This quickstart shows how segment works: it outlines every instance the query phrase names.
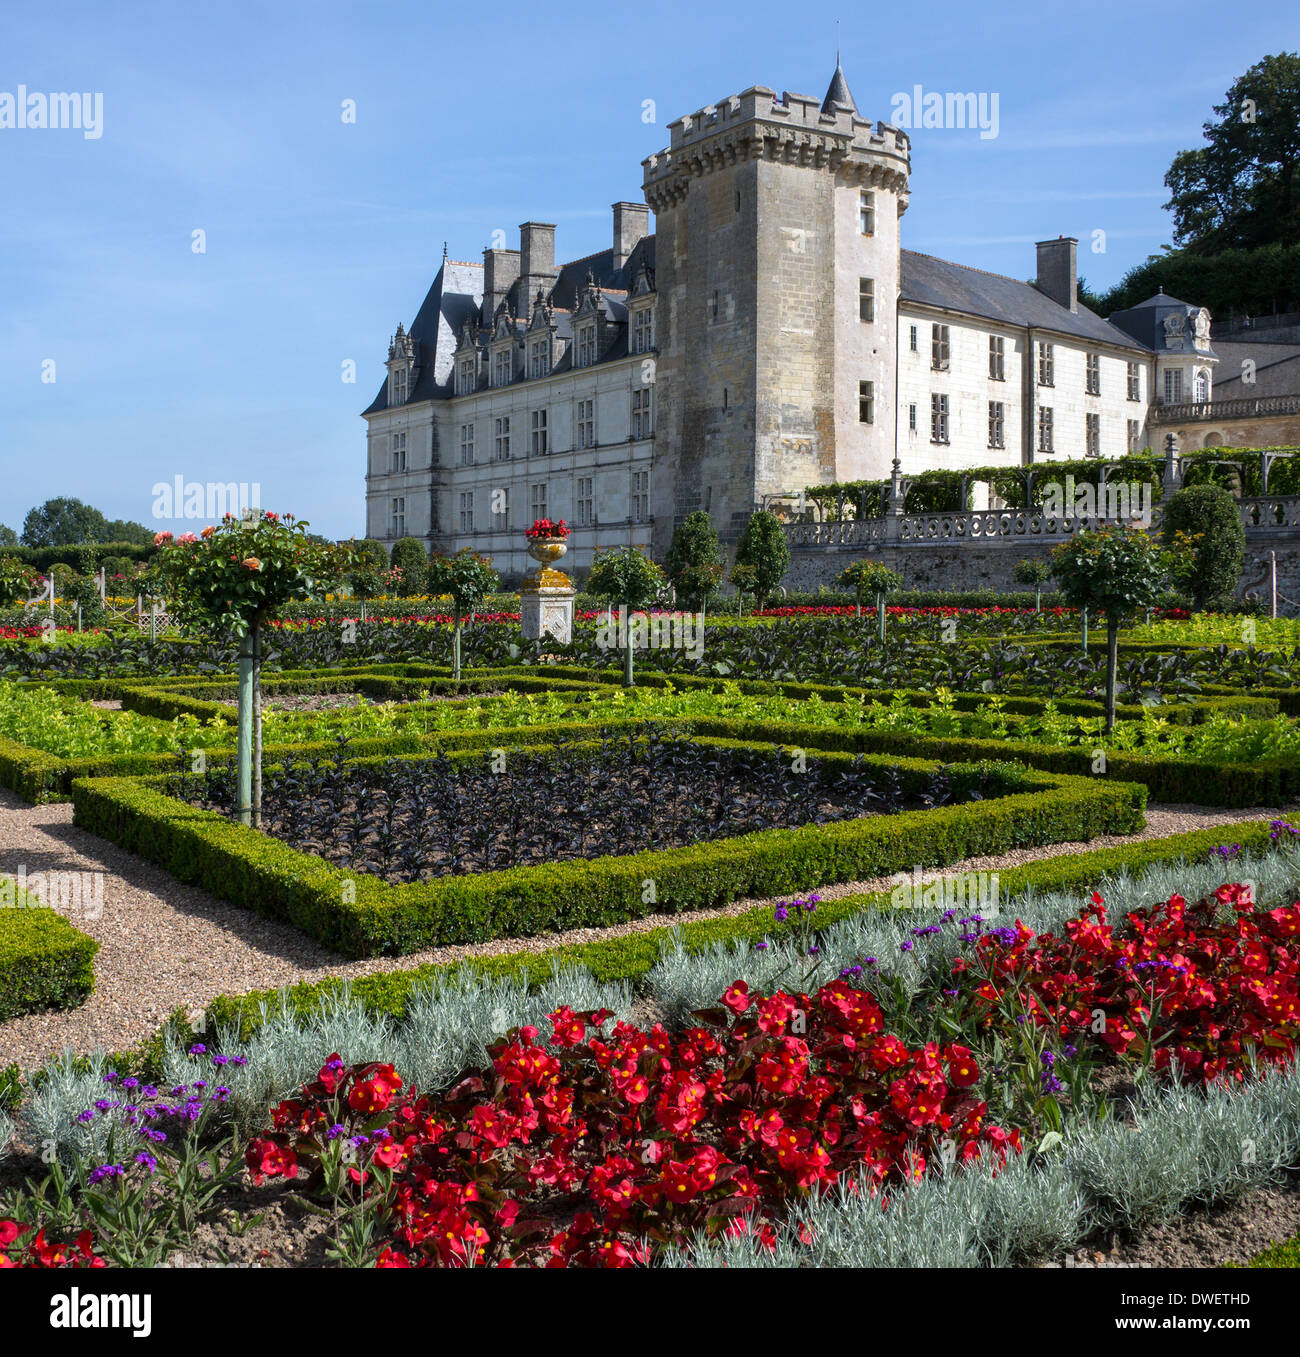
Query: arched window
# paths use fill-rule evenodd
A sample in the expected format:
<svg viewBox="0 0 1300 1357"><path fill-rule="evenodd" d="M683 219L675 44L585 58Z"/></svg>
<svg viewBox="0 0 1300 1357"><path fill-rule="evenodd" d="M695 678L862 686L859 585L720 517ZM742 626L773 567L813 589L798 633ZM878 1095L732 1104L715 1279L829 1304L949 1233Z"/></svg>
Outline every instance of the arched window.
<svg viewBox="0 0 1300 1357"><path fill-rule="evenodd" d="M1210 396L1209 377L1205 369L1196 371L1194 382L1194 401L1198 404L1208 403Z"/></svg>

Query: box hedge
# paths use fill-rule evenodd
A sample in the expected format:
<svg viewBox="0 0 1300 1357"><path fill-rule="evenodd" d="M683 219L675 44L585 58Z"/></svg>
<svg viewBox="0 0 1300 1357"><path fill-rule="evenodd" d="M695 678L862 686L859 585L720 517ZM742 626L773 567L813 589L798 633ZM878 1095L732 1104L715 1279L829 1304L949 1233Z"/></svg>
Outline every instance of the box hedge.
<svg viewBox="0 0 1300 1357"><path fill-rule="evenodd" d="M40 1010L73 1008L83 1002L94 988L93 962L100 945L56 911L41 905L37 898L17 889L11 880L0 884L0 1022Z"/></svg>

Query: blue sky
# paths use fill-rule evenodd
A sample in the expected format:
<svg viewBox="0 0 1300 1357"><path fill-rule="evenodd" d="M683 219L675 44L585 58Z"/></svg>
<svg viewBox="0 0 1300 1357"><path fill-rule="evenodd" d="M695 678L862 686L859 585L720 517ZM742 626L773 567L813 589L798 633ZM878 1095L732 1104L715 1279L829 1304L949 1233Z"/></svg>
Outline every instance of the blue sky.
<svg viewBox="0 0 1300 1357"><path fill-rule="evenodd" d="M906 246L1022 278L1034 274L1033 241L1062 232L1080 237L1080 269L1093 287L1105 286L1170 239L1162 177L1174 152L1199 143L1199 127L1233 79L1264 54L1300 46L1300 23L1291 4L1120 3L869 6L753 0L741 9L695 3L369 6L354 4L105 5L76 2L49 9L7 7L0 21L0 92L101 92L103 134L0 127L0 521L18 529L30 506L64 493L151 525L155 481L258 481L265 507L293 511L332 537L363 532L364 425L359 416L381 381L388 338L399 319L409 324L443 254L474 260L499 228L515 246L517 223L529 218L557 222L557 257L575 259L609 244L611 201L640 198L640 159L667 143L667 122L755 83L821 96L833 69L838 14L844 71L862 114L887 120L893 94L914 88L998 94L998 137L967 130L914 129L911 203L902 227ZM1088 249L1096 230L1107 233L1104 255ZM356 123L342 121L343 100L355 100ZM356 384L341 381L345 360L356 362ZM643 100L654 100L656 122L643 122ZM193 252L194 231L206 233L206 252Z"/></svg>

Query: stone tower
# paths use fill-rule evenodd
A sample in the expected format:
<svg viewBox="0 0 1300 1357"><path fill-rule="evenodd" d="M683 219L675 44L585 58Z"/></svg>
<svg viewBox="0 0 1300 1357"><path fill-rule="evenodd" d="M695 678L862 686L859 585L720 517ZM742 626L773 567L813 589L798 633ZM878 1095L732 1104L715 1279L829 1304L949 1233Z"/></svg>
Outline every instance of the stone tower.
<svg viewBox="0 0 1300 1357"><path fill-rule="evenodd" d="M795 493L809 484L888 475L895 448L899 220L908 200L909 144L905 131L861 119L839 66L824 100L756 87L670 123L671 145L644 162L644 195L656 215L657 365L656 453L653 480L654 552L666 550L674 524L696 508L708 509L724 541L733 541L765 496Z"/></svg>

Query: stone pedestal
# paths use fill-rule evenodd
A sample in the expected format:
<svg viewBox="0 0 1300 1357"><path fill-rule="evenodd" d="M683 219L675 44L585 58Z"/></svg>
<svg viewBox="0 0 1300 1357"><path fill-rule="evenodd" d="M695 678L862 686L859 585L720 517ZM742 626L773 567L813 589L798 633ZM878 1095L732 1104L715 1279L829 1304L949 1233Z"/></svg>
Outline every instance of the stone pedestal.
<svg viewBox="0 0 1300 1357"><path fill-rule="evenodd" d="M575 593L571 580L564 572L555 568L553 563L566 554L567 547L563 540L552 538L531 541L528 552L540 565L524 577L521 588L521 625L523 637L530 640L542 640L546 635L563 644L571 642Z"/></svg>
<svg viewBox="0 0 1300 1357"><path fill-rule="evenodd" d="M575 592L571 585L559 586L545 586L529 589L526 582L521 594L521 619L522 633L525 639L539 640L548 635L558 642L566 644L571 642ZM560 575L567 580L561 571L549 571L550 575Z"/></svg>

